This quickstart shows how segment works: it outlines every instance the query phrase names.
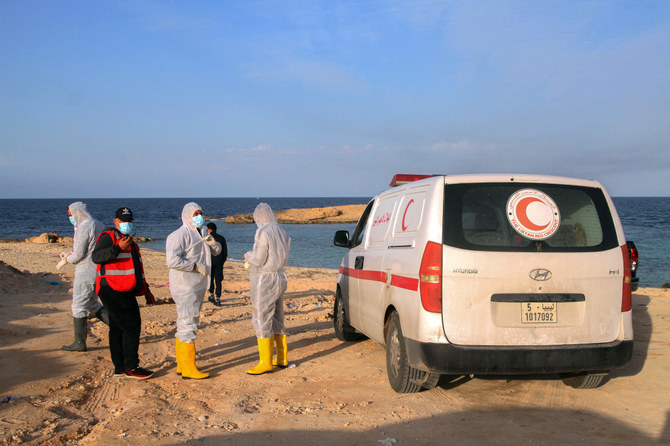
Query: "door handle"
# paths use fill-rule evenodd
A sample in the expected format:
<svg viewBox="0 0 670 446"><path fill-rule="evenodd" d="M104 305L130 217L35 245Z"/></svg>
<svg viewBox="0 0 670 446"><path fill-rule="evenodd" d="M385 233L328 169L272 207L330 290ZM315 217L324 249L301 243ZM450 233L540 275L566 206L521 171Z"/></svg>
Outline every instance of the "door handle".
<svg viewBox="0 0 670 446"><path fill-rule="evenodd" d="M360 270L362 270L364 265L364 256L357 256L355 259L355 269Z"/></svg>

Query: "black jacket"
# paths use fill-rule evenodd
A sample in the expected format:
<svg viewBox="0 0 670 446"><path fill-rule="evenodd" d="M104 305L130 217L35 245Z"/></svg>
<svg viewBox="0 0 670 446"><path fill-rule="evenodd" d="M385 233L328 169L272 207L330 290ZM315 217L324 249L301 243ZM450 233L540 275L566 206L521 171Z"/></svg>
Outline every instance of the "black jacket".
<svg viewBox="0 0 670 446"><path fill-rule="evenodd" d="M222 266L227 259L228 254L226 241L224 237L216 232L212 232L211 234L215 239L216 241L220 243L222 249L220 254L216 256L212 255L211 258L212 262L212 266Z"/></svg>

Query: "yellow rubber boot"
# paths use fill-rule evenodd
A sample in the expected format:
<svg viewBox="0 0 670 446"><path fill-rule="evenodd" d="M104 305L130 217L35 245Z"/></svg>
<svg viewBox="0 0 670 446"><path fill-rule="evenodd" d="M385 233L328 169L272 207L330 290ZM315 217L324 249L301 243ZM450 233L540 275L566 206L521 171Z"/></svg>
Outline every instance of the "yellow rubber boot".
<svg viewBox="0 0 670 446"><path fill-rule="evenodd" d="M287 339L286 335L275 335L273 337L276 350L276 358L274 358L272 364L284 368L288 367L287 354Z"/></svg>
<svg viewBox="0 0 670 446"><path fill-rule="evenodd" d="M181 363L180 344L181 344L178 338L175 338L176 342L176 363L177 361L176 373L181 376Z"/></svg>
<svg viewBox="0 0 670 446"><path fill-rule="evenodd" d="M254 368L247 370L246 374L256 375L265 374L263 373L271 372L273 368L272 362L273 346L273 338L258 338L257 340L259 352L259 362Z"/></svg>
<svg viewBox="0 0 670 446"><path fill-rule="evenodd" d="M178 364L179 362L182 375L182 379L204 379L209 377L209 374L201 372L196 366L195 361L196 352L194 343L179 342Z"/></svg>

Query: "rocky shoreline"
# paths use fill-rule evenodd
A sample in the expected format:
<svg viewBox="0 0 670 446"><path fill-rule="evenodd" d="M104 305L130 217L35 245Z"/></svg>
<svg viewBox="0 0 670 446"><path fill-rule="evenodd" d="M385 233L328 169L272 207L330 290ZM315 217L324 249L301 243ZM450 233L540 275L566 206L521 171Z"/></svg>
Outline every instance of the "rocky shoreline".
<svg viewBox="0 0 670 446"><path fill-rule="evenodd" d="M291 209L276 211L274 213L279 223L284 224L355 224L367 205L345 205L339 206L300 209ZM239 214L226 217L224 221L228 224L253 224L253 213Z"/></svg>

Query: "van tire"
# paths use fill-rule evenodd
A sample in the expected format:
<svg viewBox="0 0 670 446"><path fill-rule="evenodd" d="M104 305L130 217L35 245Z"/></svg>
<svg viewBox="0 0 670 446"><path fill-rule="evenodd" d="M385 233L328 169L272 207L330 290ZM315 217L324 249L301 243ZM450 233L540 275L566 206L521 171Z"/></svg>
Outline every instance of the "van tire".
<svg viewBox="0 0 670 446"><path fill-rule="evenodd" d="M389 382L394 391L401 393L414 393L423 389L432 389L437 385L440 375L427 372L410 366L406 352L404 339L399 318L397 312L393 312L390 317L386 337L386 363Z"/></svg>
<svg viewBox="0 0 670 446"><path fill-rule="evenodd" d="M360 340L363 336L359 333L348 323L348 319L344 309L344 305L340 290L338 288L335 296L334 309L334 329L336 337L341 341L355 341Z"/></svg>
<svg viewBox="0 0 670 446"><path fill-rule="evenodd" d="M608 374L587 374L561 374L561 378L564 384L568 386L572 387L576 389L589 389L596 388L603 384Z"/></svg>

